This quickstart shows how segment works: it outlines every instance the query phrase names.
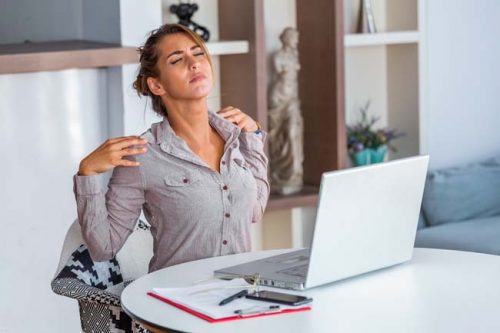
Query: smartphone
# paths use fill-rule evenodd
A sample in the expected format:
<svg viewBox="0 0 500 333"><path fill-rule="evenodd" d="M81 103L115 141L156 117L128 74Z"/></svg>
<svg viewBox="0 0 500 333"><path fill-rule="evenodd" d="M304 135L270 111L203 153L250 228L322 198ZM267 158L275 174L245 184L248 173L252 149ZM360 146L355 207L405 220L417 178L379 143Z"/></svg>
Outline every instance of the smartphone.
<svg viewBox="0 0 500 333"><path fill-rule="evenodd" d="M303 296L283 293L271 291L264 290L262 291L256 292L246 295L246 298L257 300L270 302L282 304L295 306L307 303L312 302L312 298L310 298Z"/></svg>

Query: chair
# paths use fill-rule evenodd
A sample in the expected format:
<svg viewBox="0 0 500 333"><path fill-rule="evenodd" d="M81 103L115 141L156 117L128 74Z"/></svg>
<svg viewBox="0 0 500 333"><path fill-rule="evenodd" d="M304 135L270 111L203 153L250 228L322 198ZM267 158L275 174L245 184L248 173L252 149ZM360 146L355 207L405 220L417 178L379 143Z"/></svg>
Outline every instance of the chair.
<svg viewBox="0 0 500 333"><path fill-rule="evenodd" d="M153 240L147 224L139 220L133 232L115 258L102 262L94 262L91 258L88 250L83 241L78 221L73 222L68 231L66 236L55 276L51 283L52 290L58 294L78 300L82 332L148 332L144 327L130 318L121 308L120 295L126 285L142 275L148 273L148 264L152 254Z"/></svg>

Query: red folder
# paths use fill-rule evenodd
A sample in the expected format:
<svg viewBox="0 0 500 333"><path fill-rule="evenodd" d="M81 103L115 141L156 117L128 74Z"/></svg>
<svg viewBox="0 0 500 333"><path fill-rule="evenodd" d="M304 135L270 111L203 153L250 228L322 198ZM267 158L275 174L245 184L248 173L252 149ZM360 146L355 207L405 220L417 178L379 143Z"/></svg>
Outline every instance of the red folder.
<svg viewBox="0 0 500 333"><path fill-rule="evenodd" d="M234 316L216 319L210 317L206 315L182 305L172 301L168 299L153 293L154 292L148 292L147 294L155 298L178 308L189 313L207 321L211 323L214 323L230 321L243 319L281 314L288 313L296 312L307 311L311 310L311 307L303 307L295 309L284 309L280 311L265 313L257 314L253 315L241 316L236 315Z"/></svg>

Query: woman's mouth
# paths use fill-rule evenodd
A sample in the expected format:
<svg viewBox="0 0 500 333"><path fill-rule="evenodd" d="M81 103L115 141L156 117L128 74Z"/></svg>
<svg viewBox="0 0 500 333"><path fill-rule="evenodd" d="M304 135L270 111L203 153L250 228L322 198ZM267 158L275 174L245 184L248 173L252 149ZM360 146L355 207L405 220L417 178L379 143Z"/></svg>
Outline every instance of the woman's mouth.
<svg viewBox="0 0 500 333"><path fill-rule="evenodd" d="M204 79L206 78L204 74L199 73L192 77L190 81L189 82L189 83L193 83Z"/></svg>

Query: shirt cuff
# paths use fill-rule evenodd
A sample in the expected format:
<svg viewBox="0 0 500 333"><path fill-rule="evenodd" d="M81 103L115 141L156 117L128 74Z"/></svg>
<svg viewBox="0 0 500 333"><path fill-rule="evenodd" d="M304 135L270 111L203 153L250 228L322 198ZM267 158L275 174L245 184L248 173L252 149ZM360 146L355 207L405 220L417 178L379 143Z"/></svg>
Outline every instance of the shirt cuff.
<svg viewBox="0 0 500 333"><path fill-rule="evenodd" d="M240 141L241 148L249 150L253 150L262 151L264 150L264 144L268 133L262 130L261 131L260 133L250 132L241 132L239 137Z"/></svg>
<svg viewBox="0 0 500 333"><path fill-rule="evenodd" d="M93 195L101 193L101 186L100 175L84 176L80 176L77 174L75 174L73 180L74 178L74 190L75 194L80 195Z"/></svg>

